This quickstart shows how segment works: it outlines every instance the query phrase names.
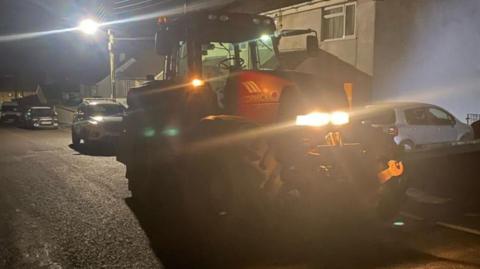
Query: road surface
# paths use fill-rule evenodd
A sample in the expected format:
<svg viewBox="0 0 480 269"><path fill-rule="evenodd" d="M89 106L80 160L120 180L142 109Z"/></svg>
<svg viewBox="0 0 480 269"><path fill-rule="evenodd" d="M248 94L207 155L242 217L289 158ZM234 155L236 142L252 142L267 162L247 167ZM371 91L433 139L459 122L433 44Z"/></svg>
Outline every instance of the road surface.
<svg viewBox="0 0 480 269"><path fill-rule="evenodd" d="M183 259L181 253L170 238L161 236L169 233L169 224L157 219L154 226L146 224L144 216L150 213L135 210L130 201L124 166L117 162L108 148L92 151L72 149L69 129L37 131L2 126L0 130L0 268L162 268L163 264L168 268L175 268L176 263L170 261ZM480 268L480 210L460 210L448 200L429 197L430 201L425 205L410 201L395 225L378 226L365 230L360 227L356 234L338 232L330 237L332 241L318 242L300 246L260 241L255 245L263 246L244 251L235 250L237 259L224 264L220 268L425 268ZM177 241L189 239L179 237ZM192 264L188 268L197 268Z"/></svg>

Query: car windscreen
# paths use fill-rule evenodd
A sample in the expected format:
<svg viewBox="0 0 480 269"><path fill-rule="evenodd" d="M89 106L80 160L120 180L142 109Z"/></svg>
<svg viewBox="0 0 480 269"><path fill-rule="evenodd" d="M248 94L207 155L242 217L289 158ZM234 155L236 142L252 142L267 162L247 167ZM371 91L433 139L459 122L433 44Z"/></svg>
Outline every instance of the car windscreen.
<svg viewBox="0 0 480 269"><path fill-rule="evenodd" d="M122 105L116 104L98 104L96 105L92 105L87 107L87 111L88 115L93 116L120 116L124 114L125 109Z"/></svg>
<svg viewBox="0 0 480 269"><path fill-rule="evenodd" d="M390 108L374 107L369 107L364 110L359 112L359 119L362 121L368 121L372 124L383 125L390 125L395 123L396 122L396 118L394 110Z"/></svg>
<svg viewBox="0 0 480 269"><path fill-rule="evenodd" d="M50 117L54 116L54 110L50 108L37 108L35 109L31 109L31 112L32 116L37 117Z"/></svg>

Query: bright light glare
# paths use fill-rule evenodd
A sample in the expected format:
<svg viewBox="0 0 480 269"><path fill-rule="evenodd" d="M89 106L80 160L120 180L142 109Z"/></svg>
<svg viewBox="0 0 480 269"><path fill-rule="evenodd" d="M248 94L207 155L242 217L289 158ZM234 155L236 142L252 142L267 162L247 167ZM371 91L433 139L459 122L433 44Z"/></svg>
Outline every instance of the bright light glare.
<svg viewBox="0 0 480 269"><path fill-rule="evenodd" d="M98 30L99 26L99 24L95 21L91 19L86 19L82 21L81 21L78 27L78 29L86 34L92 35L93 34Z"/></svg>
<svg viewBox="0 0 480 269"><path fill-rule="evenodd" d="M92 119L98 122L100 122L104 120L105 119L101 116L96 116L92 117Z"/></svg>
<svg viewBox="0 0 480 269"><path fill-rule="evenodd" d="M330 122L330 115L327 113L319 113L316 112L305 115L300 115L296 117L296 125L301 126L307 126L318 127L326 125Z"/></svg>
<svg viewBox="0 0 480 269"><path fill-rule="evenodd" d="M61 29L57 29L45 31L4 35L0 35L0 42L9 42L28 39L36 38L44 36L69 32L74 31L79 31L79 30L88 34L93 34L101 27L119 24L155 19L159 17L180 14L185 12L184 4L170 9L126 18L124 19L100 23L102 24L97 23L93 20L87 20L83 21L76 27ZM202 10L207 9L212 9L218 6L225 6L225 0L210 0L208 1L197 1L201 3L193 3L188 6L187 12Z"/></svg>
<svg viewBox="0 0 480 269"><path fill-rule="evenodd" d="M393 224L393 225L398 227L403 226L406 224L402 221L395 221Z"/></svg>
<svg viewBox="0 0 480 269"><path fill-rule="evenodd" d="M296 117L296 126L307 126L318 127L326 125L330 123L334 125L343 125L349 123L349 114L346 112L342 112L338 112L328 113L321 113L315 112L305 115L300 115Z"/></svg>
<svg viewBox="0 0 480 269"><path fill-rule="evenodd" d="M349 123L349 114L346 112L333 112L330 117L331 117L330 120L333 125L343 125Z"/></svg>
<svg viewBox="0 0 480 269"><path fill-rule="evenodd" d="M264 42L268 42L270 40L270 36L266 34L263 35L259 38Z"/></svg>
<svg viewBox="0 0 480 269"><path fill-rule="evenodd" d="M193 79L191 83L193 87L199 87L204 85L206 83L203 80L199 79Z"/></svg>

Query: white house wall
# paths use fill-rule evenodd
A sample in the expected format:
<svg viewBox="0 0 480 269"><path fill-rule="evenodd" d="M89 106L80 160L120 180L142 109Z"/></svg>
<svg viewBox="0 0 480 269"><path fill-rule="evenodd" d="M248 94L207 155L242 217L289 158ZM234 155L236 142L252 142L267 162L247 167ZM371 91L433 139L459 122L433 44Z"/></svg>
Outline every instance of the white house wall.
<svg viewBox="0 0 480 269"><path fill-rule="evenodd" d="M375 2L372 0L348 1L357 3L356 10L356 34L355 38L320 42L321 48L369 75L373 75L373 64L375 12ZM273 17L277 16L277 26L281 29L305 29L310 28L316 30L320 38L322 25L322 7L334 5L340 3L346 3L347 1L341 1L336 0L332 1L316 1L319 3L309 6L295 5L300 8L287 7L280 10L275 10L264 13ZM304 50L306 47L305 37L282 38L280 49L285 51L292 50Z"/></svg>

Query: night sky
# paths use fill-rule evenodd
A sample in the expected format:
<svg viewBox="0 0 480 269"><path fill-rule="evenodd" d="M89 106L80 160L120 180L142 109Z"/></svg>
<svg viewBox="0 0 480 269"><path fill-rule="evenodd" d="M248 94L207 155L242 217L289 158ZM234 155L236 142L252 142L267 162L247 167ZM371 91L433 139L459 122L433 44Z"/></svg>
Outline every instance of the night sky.
<svg viewBox="0 0 480 269"><path fill-rule="evenodd" d="M105 45L102 38L92 39L75 32L67 33L52 34L29 39L23 39L16 41L0 42L0 52L1 56L0 75L2 79L2 86L24 87L36 82L45 82L65 79L75 81L89 82L104 74L107 67ZM37 32L74 27L80 19L92 13L89 5L78 1L62 0L12 0L0 2L0 32L2 36L23 33Z"/></svg>
<svg viewBox="0 0 480 269"><path fill-rule="evenodd" d="M1 38L11 35L27 33L48 31L75 27L82 18L93 17L101 21L108 21L122 19L160 10L167 10L175 6L183 6L184 0L65 0L5 0L0 2L0 89L23 88L30 88L35 87L37 83L46 83L58 81L66 81L76 84L81 83L92 84L108 74L108 54L106 48L106 35L100 32L93 37L86 36L76 31L45 35L45 36L6 42ZM265 8L299 2L303 0L188 0L191 4L201 2L214 2L217 7L226 7L232 10L240 10L244 12L257 12ZM119 35L132 36L153 36L155 25L155 19L140 22L117 25L113 27ZM153 46L153 42L147 44L133 43L120 45L119 50L131 51Z"/></svg>

